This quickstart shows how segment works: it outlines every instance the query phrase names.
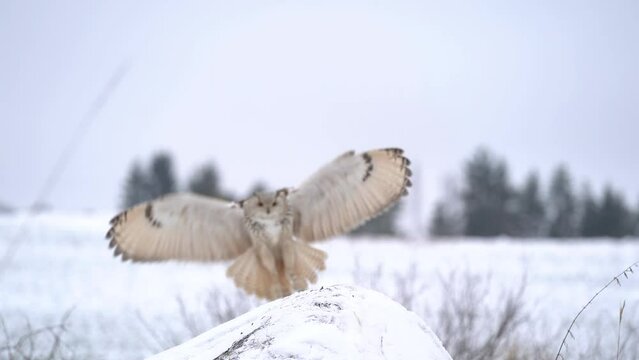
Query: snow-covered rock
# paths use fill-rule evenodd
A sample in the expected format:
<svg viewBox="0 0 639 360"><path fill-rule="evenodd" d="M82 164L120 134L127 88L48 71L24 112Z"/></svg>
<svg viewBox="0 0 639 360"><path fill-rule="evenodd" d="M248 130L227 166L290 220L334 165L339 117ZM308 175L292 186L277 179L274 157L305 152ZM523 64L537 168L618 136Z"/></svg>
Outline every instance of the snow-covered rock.
<svg viewBox="0 0 639 360"><path fill-rule="evenodd" d="M338 285L325 288L306 291L266 304L200 335L178 346L151 357L155 360L170 359L366 359L397 359L450 360L451 358L437 337L419 317L384 295L374 291L351 286Z"/></svg>

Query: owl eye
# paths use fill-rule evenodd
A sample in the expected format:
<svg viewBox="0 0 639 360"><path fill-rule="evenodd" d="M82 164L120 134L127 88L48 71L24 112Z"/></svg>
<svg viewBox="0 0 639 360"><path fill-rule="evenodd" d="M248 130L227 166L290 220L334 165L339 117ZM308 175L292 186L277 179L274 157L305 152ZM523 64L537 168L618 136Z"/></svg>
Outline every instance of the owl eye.
<svg viewBox="0 0 639 360"><path fill-rule="evenodd" d="M258 204L259 207L262 207L263 205L262 201L261 203L260 201Z"/></svg>
<svg viewBox="0 0 639 360"><path fill-rule="evenodd" d="M273 202L272 206L277 206L277 201L276 201L274 202Z"/></svg>

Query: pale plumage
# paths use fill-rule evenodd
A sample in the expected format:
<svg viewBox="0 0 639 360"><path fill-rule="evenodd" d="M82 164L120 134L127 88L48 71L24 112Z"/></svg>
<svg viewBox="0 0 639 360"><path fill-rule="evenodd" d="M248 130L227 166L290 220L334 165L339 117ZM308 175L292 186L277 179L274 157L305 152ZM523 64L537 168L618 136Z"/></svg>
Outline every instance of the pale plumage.
<svg viewBox="0 0 639 360"><path fill-rule="evenodd" d="M186 193L171 194L130 208L113 218L107 236L116 256L121 254L123 260L144 261L184 260L189 261L210 261L235 259L227 271L228 276L249 293L270 299L284 296L295 290L301 290L317 280L317 271L324 269L326 254L306 243L324 239L347 232L380 213L397 201L410 185L410 162L404 157L401 149L380 149L357 154L351 151L342 155L323 167L296 189L283 189L273 193L258 193L237 204L208 197Z"/></svg>

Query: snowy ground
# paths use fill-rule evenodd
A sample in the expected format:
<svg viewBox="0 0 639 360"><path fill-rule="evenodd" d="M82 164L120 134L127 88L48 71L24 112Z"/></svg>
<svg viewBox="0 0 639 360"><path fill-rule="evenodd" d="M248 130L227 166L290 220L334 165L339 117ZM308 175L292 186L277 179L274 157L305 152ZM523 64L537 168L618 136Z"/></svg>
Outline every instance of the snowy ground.
<svg viewBox="0 0 639 360"><path fill-rule="evenodd" d="M417 359L426 360L452 360L444 349L441 342L416 314L411 312L381 293L358 287L343 284L300 292L263 305L173 348L154 356L151 360L212 359L223 358L234 359L240 356L243 360L256 359L289 359L374 360L378 359L391 360Z"/></svg>
<svg viewBox="0 0 639 360"><path fill-rule="evenodd" d="M107 227L108 215L89 215L47 214L29 219L23 227L20 216L0 217L0 255L4 254L10 243L19 242L12 261L0 272L0 314L11 329L18 329L27 317L35 326L57 323L65 311L72 309L70 333L79 352L101 359L132 359L151 354L167 344L157 344L157 337L150 336L149 327L159 333L171 328L174 341L184 340L187 335L179 333L184 319L179 311L195 314L211 300L211 291L227 295L247 307L258 305L259 301L247 301L224 275L226 264L140 264L122 263L113 258L103 237ZM548 241L513 242L503 239L487 242L464 240L445 242L337 239L318 245L329 253L326 271L320 274L319 286L343 283L375 288L394 298L410 293L424 304L415 311L431 325L436 305L442 298L441 281L453 273L466 273L489 277L492 291L489 295L497 302L504 291L517 291L524 278L526 283L525 298L536 321L549 332L559 330L601 286L626 267L639 259L639 241L573 241L560 244ZM614 324L622 301L626 301L626 319L639 320L639 276L632 276L604 293L587 313L584 324L599 323ZM412 280L406 287L398 288L398 278ZM200 327L210 326L211 322L203 322Z"/></svg>

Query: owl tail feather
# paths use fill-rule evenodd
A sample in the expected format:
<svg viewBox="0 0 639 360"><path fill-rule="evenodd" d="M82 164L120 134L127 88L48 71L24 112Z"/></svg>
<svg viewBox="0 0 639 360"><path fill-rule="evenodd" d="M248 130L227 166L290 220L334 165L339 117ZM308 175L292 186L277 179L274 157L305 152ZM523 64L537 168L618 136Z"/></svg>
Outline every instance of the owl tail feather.
<svg viewBox="0 0 639 360"><path fill-rule="evenodd" d="M302 290L307 288L307 283L315 283L317 280L317 271L325 270L325 261L328 255L323 251L315 248L302 241L293 241L293 252L295 256L292 273L295 274L293 281L293 287L297 290Z"/></svg>
<svg viewBox="0 0 639 360"><path fill-rule="evenodd" d="M244 289L247 293L254 294L260 297L271 299L274 298L272 283L276 280L262 264L259 260L257 252L255 248L251 247L238 257L227 270L227 276L233 279L237 286Z"/></svg>
<svg viewBox="0 0 639 360"><path fill-rule="evenodd" d="M251 247L236 259L227 270L227 276L233 279L236 285L250 294L254 294L259 297L270 299L274 299L291 294L292 290L302 290L307 288L307 283L315 283L317 279L317 271L325 269L325 261L327 257L325 252L300 241L292 241L287 244L294 255L293 268L287 270L281 260L276 262L277 274L273 274L260 262L259 253L255 247Z"/></svg>

